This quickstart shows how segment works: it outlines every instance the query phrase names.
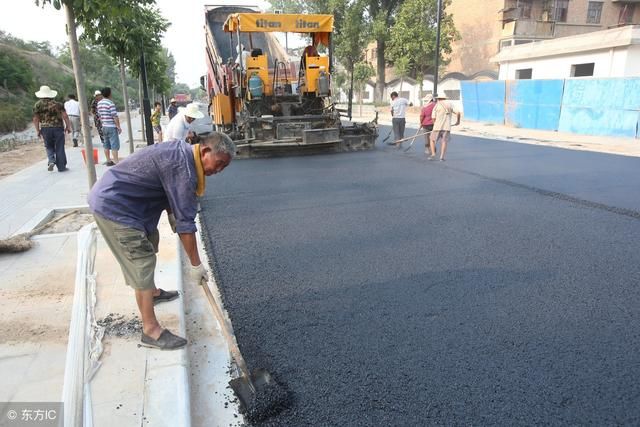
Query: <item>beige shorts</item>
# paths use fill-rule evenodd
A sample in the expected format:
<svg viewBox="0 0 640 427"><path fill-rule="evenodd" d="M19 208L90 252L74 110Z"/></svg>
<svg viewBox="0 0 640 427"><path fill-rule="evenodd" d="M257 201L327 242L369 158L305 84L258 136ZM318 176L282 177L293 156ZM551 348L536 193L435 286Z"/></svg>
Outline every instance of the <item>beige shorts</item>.
<svg viewBox="0 0 640 427"><path fill-rule="evenodd" d="M435 131L435 129L432 133L432 140L436 143L440 140L443 142L447 142L447 144L450 140L450 136L451 132L443 130Z"/></svg>
<svg viewBox="0 0 640 427"><path fill-rule="evenodd" d="M148 235L144 232L109 220L94 213L97 225L105 240L121 267L127 285L137 290L144 290L155 289L154 274L156 263L156 254L158 250L159 238L158 229Z"/></svg>

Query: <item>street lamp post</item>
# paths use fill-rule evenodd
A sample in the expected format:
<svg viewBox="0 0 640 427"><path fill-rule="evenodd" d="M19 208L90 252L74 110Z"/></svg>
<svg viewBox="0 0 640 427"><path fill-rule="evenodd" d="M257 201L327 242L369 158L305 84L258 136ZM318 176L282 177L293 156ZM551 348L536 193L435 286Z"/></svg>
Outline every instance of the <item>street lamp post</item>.
<svg viewBox="0 0 640 427"><path fill-rule="evenodd" d="M144 50L141 50L140 63L141 71L140 69L143 91L143 110L145 121L145 133L147 141L147 145L154 145L154 139L152 126L150 121L151 111L148 89L146 69L144 54Z"/></svg>
<svg viewBox="0 0 640 427"><path fill-rule="evenodd" d="M439 67L440 51L440 42L441 24L442 4L442 0L437 0L437 19L436 23L437 27L436 39L435 58L435 67L433 87L433 94L434 96L438 94Z"/></svg>

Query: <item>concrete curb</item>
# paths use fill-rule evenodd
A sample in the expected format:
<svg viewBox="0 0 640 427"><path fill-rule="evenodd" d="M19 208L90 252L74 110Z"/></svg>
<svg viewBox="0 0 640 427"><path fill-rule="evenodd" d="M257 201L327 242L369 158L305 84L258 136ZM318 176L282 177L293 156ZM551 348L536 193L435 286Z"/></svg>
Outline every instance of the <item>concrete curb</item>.
<svg viewBox="0 0 640 427"><path fill-rule="evenodd" d="M191 427L190 405L189 362L187 351L187 347L179 350L164 352L156 350L149 350L147 354L145 378L143 411L145 424L153 426L176 426ZM181 336L186 336L186 329L184 301L184 287L182 269L182 251L179 238L175 234L174 239L178 255L173 258L173 262L163 265L159 263L158 268L162 273L161 281L169 283L175 283L175 288L180 292L181 296L178 300L178 308L177 313L179 324L178 331Z"/></svg>

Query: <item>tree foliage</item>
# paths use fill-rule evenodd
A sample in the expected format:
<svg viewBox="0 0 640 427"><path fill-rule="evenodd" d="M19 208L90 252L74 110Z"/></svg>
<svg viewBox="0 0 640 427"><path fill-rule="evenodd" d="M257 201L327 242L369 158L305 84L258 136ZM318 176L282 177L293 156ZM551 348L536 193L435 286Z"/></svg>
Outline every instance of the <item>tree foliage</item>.
<svg viewBox="0 0 640 427"><path fill-rule="evenodd" d="M7 90L16 90L31 91L34 87L33 75L31 71L31 68L27 62L9 50L0 48L0 84Z"/></svg>
<svg viewBox="0 0 640 427"><path fill-rule="evenodd" d="M375 70L372 65L366 62L358 62L354 67L353 77L354 81L354 86L356 90L361 91L364 89L366 82L372 78L375 74Z"/></svg>
<svg viewBox="0 0 640 427"><path fill-rule="evenodd" d="M363 14L365 10L365 0L350 1L346 0L339 0L343 3L339 9L340 13L336 17L336 29L334 35L335 51L335 57L352 73L354 69L354 65L360 61L363 57L365 48L371 37L368 26L362 26L362 20Z"/></svg>
<svg viewBox="0 0 640 427"><path fill-rule="evenodd" d="M417 78L421 81L425 73L429 72L433 73L435 64L437 4L437 0L407 0L403 4L397 15L395 23L390 32L390 38L388 44L388 60L394 64L400 75L405 76L409 75ZM451 54L451 44L458 36L454 26L452 16L443 11L441 19L440 64L446 64L446 58L443 54ZM451 0L443 0L443 10L450 4Z"/></svg>

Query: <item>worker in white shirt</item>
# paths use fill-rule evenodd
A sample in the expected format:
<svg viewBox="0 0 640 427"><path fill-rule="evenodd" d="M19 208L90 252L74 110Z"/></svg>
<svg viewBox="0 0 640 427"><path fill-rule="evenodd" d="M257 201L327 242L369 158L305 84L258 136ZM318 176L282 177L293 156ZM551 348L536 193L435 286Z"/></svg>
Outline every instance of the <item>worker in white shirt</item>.
<svg viewBox="0 0 640 427"><path fill-rule="evenodd" d="M237 67L242 66L242 71L246 73L247 65L247 58L249 57L250 53L246 48L244 45L239 45L236 49L238 53L237 57L235 61L235 66Z"/></svg>
<svg viewBox="0 0 640 427"><path fill-rule="evenodd" d="M398 141L404 138L404 134L406 121L405 117L407 106L413 105L405 98L399 97L397 92L393 91L390 95L392 100L391 105L392 125L394 136L394 143L399 148L402 143Z"/></svg>
<svg viewBox="0 0 640 427"><path fill-rule="evenodd" d="M204 117L204 114L199 110L198 105L194 103L190 103L185 107L178 107L178 113L171 120L168 125L165 132L164 141L185 141L194 137L196 135L191 130L191 123L195 120Z"/></svg>
<svg viewBox="0 0 640 427"><path fill-rule="evenodd" d="M81 129L80 114L79 103L76 98L77 97L73 94L68 95L68 100L64 104L64 108L69 118L71 124L72 130L72 135L73 147L78 147L78 141L80 134Z"/></svg>

